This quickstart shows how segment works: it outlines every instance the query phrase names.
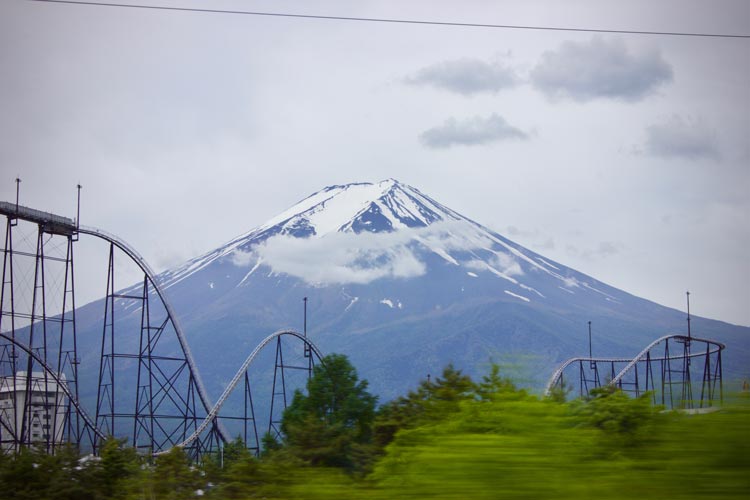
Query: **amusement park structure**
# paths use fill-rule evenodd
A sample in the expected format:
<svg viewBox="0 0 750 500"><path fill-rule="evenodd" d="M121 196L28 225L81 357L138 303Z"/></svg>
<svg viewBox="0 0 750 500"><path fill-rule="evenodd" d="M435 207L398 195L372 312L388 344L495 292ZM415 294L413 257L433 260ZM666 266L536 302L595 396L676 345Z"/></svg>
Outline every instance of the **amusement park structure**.
<svg viewBox="0 0 750 500"><path fill-rule="evenodd" d="M662 337L652 342L633 358L577 357L569 359L560 365L550 378L545 389L545 396L556 390L573 390L581 397L589 397L592 390L607 386L617 388L636 397L648 394L654 404L659 404L671 409L700 409L714 406L722 401L723 397L721 354L725 347L722 343L689 335L671 334ZM575 386L566 385L571 381L578 382Z"/></svg>
<svg viewBox="0 0 750 500"><path fill-rule="evenodd" d="M0 301L0 452L13 453L26 446L39 446L53 454L60 446L72 444L82 451L97 453L104 439L112 435L144 453L161 454L179 445L195 460L218 451L237 431L252 452L260 452L259 430L278 438L282 413L295 386L289 381L293 372L309 378L316 363L321 363L322 353L307 337L306 318L303 333L285 329L268 335L251 352L214 404L209 396L180 323L156 275L143 258L122 239L99 229L81 226L76 220L18 205L0 201L0 213L6 217ZM591 390L608 384L639 396L648 391L655 402L673 408L709 407L722 399L721 343L691 336L668 335L653 342L634 358L572 358L556 369L546 388L546 394L564 388L577 368L579 396L586 397ZM85 237L105 243L108 248L106 291L100 338L85 340L97 343L98 356L82 357L77 336L74 276L74 243ZM251 372L261 353L275 350L267 418L256 419L257 392ZM116 287L117 260L123 257L144 276L140 284L124 289Z"/></svg>
<svg viewBox="0 0 750 500"><path fill-rule="evenodd" d="M259 430L266 421L271 435L278 435L280 418L293 388L289 383L289 370L303 371L308 378L323 354L303 333L283 329L266 337L247 358L215 404L210 400L177 316L150 266L132 247L118 237L97 229L80 226L77 221L12 203L0 202L0 213L7 218L3 255L2 284L0 291L0 450L13 453L26 446L39 446L51 453L64 444L72 444L82 451L98 452L103 440L113 435L143 452L157 454L180 445L195 459L216 451L231 438L227 426L238 429L247 447L257 454L260 449ZM89 368L88 373L98 373L95 394L84 395L80 346L76 333L73 244L83 236L105 241L109 248L106 291L98 367ZM268 420L257 420L249 370L263 349L275 349L274 371ZM142 284L122 290L116 289L116 256L123 255L143 273ZM139 325L121 321L123 306L141 311ZM225 404L232 394L236 394L233 409ZM28 230L19 234L19 224Z"/></svg>

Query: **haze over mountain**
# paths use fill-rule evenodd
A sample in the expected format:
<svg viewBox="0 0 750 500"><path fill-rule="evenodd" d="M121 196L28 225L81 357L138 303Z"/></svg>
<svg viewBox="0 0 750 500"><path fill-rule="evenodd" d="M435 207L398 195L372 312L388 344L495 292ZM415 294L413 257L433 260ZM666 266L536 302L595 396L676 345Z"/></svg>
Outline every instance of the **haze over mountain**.
<svg viewBox="0 0 750 500"><path fill-rule="evenodd" d="M529 250L459 214L412 187L391 180L326 187L262 225L214 250L158 276L177 312L209 391L216 396L250 351L269 333L288 327L302 330L302 298L308 297L308 335L324 352L346 353L374 391L385 399L404 393L429 374L438 374L448 362L476 376L486 372L490 362L500 362L525 384L540 387L559 362L571 356L587 354L587 321L594 322L594 355L633 356L658 336L686 331L686 315L612 287ZM693 335L726 342L725 377L746 377L750 348L750 329L704 318L692 318ZM102 310L92 303L79 312L81 330L94 329L93 312ZM121 313L140 319L140 312L123 306Z"/></svg>

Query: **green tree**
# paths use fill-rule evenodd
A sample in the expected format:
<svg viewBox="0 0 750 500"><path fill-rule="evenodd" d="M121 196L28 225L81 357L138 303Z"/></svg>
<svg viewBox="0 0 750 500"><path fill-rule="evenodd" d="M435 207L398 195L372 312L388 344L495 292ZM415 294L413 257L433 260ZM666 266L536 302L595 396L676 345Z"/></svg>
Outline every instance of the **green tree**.
<svg viewBox="0 0 750 500"><path fill-rule="evenodd" d="M80 456L77 450L71 446L61 446L56 449L54 455L45 454L39 464L48 484L48 493L47 497L51 500L86 500L96 498L95 493L88 480L88 473L87 469L79 465Z"/></svg>
<svg viewBox="0 0 750 500"><path fill-rule="evenodd" d="M244 441L241 436L237 436L234 440L223 445L222 449L216 451L209 455L204 455L201 464L201 470L207 482L217 484L223 481L228 470L233 464L244 460L251 457L252 453L247 448Z"/></svg>
<svg viewBox="0 0 750 500"><path fill-rule="evenodd" d="M578 414L589 425L603 431L601 444L619 452L625 447L642 445L650 439L654 434L649 430L659 418L662 407L652 405L651 400L652 395L649 391L635 398L629 397L624 391L608 385L592 390L587 401L583 402L573 402L572 404Z"/></svg>
<svg viewBox="0 0 750 500"><path fill-rule="evenodd" d="M101 446L98 460L93 460L87 468L89 475L89 480L97 498L115 499L120 498L125 498L127 487L131 480L140 474L140 458L134 448L125 445L125 440L119 440L110 436Z"/></svg>
<svg viewBox="0 0 750 500"><path fill-rule="evenodd" d="M443 371L441 376L432 384L428 382L426 386L429 394L429 400L436 402L456 403L463 400L474 399L477 391L477 386L468 375L462 374L461 370L455 369L453 365L449 364Z"/></svg>
<svg viewBox="0 0 750 500"><path fill-rule="evenodd" d="M0 498L8 499L86 500L97 498L96 484L91 480L92 476L90 469L80 464L77 450L70 446L62 446L55 449L55 454L48 453L42 448L24 448L14 455L3 455L0 461Z"/></svg>
<svg viewBox="0 0 750 500"><path fill-rule="evenodd" d="M410 391L407 396L398 398L382 406L379 410L374 424L375 444L380 450L393 440L398 430L412 428L425 421L436 422L458 410L461 401L475 399L480 389L469 376L464 374L450 363L435 381L426 380L422 381L416 391ZM500 385L505 383L499 380L499 369L485 381L484 391L493 390L493 384Z"/></svg>
<svg viewBox="0 0 750 500"><path fill-rule="evenodd" d="M204 486L200 476L200 471L191 465L191 461L182 448L174 447L164 454L157 457L153 471L153 484L152 489L157 499L170 500L178 500L193 497L195 491Z"/></svg>
<svg viewBox="0 0 750 500"><path fill-rule="evenodd" d="M511 380L500 375L500 369L499 365L493 363L490 374L482 377L482 382L477 385L477 395L484 401L491 401L499 394L507 392L513 392L518 390Z"/></svg>
<svg viewBox="0 0 750 500"><path fill-rule="evenodd" d="M359 380L354 368L344 355L331 354L322 359L320 364L314 367L313 373L307 384L307 396L298 390L289 406L284 413L281 426L285 443L293 454L313 465L340 467L349 470L360 470L365 467L371 455L370 445L375 414L376 397L367 392L367 380Z"/></svg>
<svg viewBox="0 0 750 500"><path fill-rule="evenodd" d="M253 495L264 482L259 470L259 461L248 453L238 457L228 463L225 463L225 467L218 479L218 488L214 493L217 498L226 499L238 499L247 498Z"/></svg>
<svg viewBox="0 0 750 500"><path fill-rule="evenodd" d="M265 457L274 452L281 449L282 445L279 441L274 434L269 431L265 433L261 439L261 457Z"/></svg>
<svg viewBox="0 0 750 500"><path fill-rule="evenodd" d="M222 467L226 468L237 462L250 458L252 454L247 448L245 443L241 436L237 436L234 440L224 445L222 457L220 459Z"/></svg>
<svg viewBox="0 0 750 500"><path fill-rule="evenodd" d="M0 490L3 494L3 498L18 500L31 500L46 496L48 492L49 469L42 464L45 460L44 453L36 449L23 448L14 456L4 457L0 474Z"/></svg>

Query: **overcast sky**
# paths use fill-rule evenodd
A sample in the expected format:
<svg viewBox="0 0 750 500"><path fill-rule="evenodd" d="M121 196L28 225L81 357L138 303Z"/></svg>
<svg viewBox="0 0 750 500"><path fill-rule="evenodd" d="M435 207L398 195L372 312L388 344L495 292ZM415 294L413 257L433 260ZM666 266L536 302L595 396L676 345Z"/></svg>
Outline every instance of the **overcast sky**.
<svg viewBox="0 0 750 500"><path fill-rule="evenodd" d="M0 2L0 200L15 201L15 176L21 177L21 204L75 217L75 184L83 184L81 223L106 229L130 242L158 270L167 269L252 229L323 186L393 177L417 188L451 208L548 257L636 295L684 310L685 291L690 289L692 313L750 326L750 39L628 35L352 22L69 5L7 0ZM137 3L309 14L624 30L750 34L750 1L686 1L361 1L143 0ZM77 274L87 272L77 260Z"/></svg>

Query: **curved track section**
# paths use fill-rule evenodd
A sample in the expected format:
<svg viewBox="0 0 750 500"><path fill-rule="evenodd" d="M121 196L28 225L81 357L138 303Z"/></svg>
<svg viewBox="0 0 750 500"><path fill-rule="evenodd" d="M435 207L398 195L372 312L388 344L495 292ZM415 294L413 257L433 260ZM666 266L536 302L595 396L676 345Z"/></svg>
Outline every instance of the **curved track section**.
<svg viewBox="0 0 750 500"><path fill-rule="evenodd" d="M299 339L309 346L313 353L317 356L319 360L323 357L321 351L303 335L293 330L280 330L268 336L260 343L256 347L246 359L227 386L214 407L209 411L207 416L194 432L194 433L181 443L174 446L179 447L185 447L189 445L199 437L216 419L220 410L230 395L243 377L243 375L253 362L261 350L273 341L282 336L292 336ZM154 454L157 455L165 453L169 450L167 450Z"/></svg>
<svg viewBox="0 0 750 500"><path fill-rule="evenodd" d="M4 333L0 333L0 337L14 345L25 352L29 356L35 360L56 383L57 387L61 388L85 423L90 428L96 433L99 438L104 439L107 437L99 430L86 412L79 404L75 397L70 391L65 381L59 378L51 367L39 356L35 353L27 346L21 343Z"/></svg>
<svg viewBox="0 0 750 500"><path fill-rule="evenodd" d="M544 395L549 396L553 387L559 384L564 371L571 365L582 362L597 363L627 363L606 385L617 386L622 380L639 362L652 361L668 361L701 357L718 353L724 349L725 345L716 341L695 337L689 337L679 334L670 334L661 337L652 342L646 347L634 358L600 358L578 357L571 358L562 363L551 376L544 390ZM657 346L670 340L685 343L704 343L709 346L708 352L691 352L686 356L682 354L657 357L650 357L649 353Z"/></svg>
<svg viewBox="0 0 750 500"><path fill-rule="evenodd" d="M631 358L599 358L579 357L575 357L567 360L560 365L551 376L545 388L544 393L545 396L549 396L553 387L558 384L565 370L570 366L576 363L584 362L595 363L627 363L631 362Z"/></svg>
<svg viewBox="0 0 750 500"><path fill-rule="evenodd" d="M618 373L609 383L609 385L617 385L628 372L639 362L645 361L648 354L651 350L659 344L669 340L673 340L690 343L693 342L701 342L707 344L709 348L708 352L694 352L689 354L689 358L703 357L707 354L714 354L724 349L726 345L712 340L673 334L664 336L654 341L645 348ZM650 358L655 361L670 359L670 360L683 359L683 355L676 355L665 358ZM710 346L714 346L712 350Z"/></svg>
<svg viewBox="0 0 750 500"><path fill-rule="evenodd" d="M78 232L102 239L116 246L136 263L148 278L159 297L165 308L176 333L177 338L185 357L189 369L203 407L207 413L211 412L213 406L201 378L185 336L175 313L162 288L156 279L156 275L142 256L126 242L115 235L99 229L91 227L82 226L78 228ZM226 430L219 426L221 436L226 442L231 440Z"/></svg>

